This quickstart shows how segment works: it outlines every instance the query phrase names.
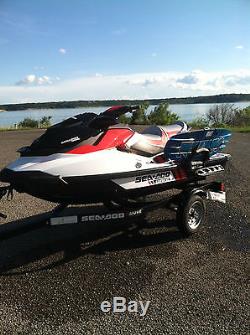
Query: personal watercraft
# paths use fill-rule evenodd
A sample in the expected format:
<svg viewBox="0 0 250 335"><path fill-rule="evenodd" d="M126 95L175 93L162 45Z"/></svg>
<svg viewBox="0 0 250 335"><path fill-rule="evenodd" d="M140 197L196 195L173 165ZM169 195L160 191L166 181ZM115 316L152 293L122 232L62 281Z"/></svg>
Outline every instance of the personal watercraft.
<svg viewBox="0 0 250 335"><path fill-rule="evenodd" d="M11 188L19 192L24 192L39 198L58 203L76 204L81 203L94 203L112 201L123 204L125 200L133 199L172 188L183 188L187 185L203 180L209 175L224 171L224 167L230 156L221 152L230 138L230 132L223 129L206 129L192 132L186 123L180 122L167 126L149 126L140 133L136 132L127 125L119 124L119 117L126 113L133 113L138 110L139 106L114 106L98 115L94 113L86 113L77 115L52 126L29 146L18 149L21 157L0 171L0 181L8 183Z"/></svg>

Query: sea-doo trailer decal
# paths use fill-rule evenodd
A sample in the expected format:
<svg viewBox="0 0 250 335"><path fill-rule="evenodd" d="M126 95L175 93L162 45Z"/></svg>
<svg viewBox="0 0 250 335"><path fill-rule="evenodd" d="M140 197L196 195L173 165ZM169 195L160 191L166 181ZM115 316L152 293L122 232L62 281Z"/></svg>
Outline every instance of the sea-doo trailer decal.
<svg viewBox="0 0 250 335"><path fill-rule="evenodd" d="M111 180L114 182L118 185L127 190L131 189L135 189L143 187L147 187L171 182L176 180L175 179L173 173L170 171L166 171L162 172L154 173L150 174L146 174L138 176L125 178L115 179Z"/></svg>
<svg viewBox="0 0 250 335"><path fill-rule="evenodd" d="M80 215L68 216L62 216L52 217L48 219L47 223L52 226L61 225L73 224L88 223L88 222L93 223L97 223L101 221L109 222L118 221L124 220L140 216L143 214L143 208L139 208L134 210L130 211L108 212L100 213L89 213L84 215L78 214Z"/></svg>

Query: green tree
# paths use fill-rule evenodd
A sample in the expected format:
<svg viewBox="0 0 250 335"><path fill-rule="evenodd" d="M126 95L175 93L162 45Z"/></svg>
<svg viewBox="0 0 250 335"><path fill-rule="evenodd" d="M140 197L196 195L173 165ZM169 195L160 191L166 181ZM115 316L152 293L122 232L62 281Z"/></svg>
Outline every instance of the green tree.
<svg viewBox="0 0 250 335"><path fill-rule="evenodd" d="M131 117L126 115L126 113L124 116L124 114L119 117L119 122L123 124L130 124L131 122Z"/></svg>
<svg viewBox="0 0 250 335"><path fill-rule="evenodd" d="M39 120L39 124L41 128L47 128L51 126L51 122L52 116L45 116L43 117Z"/></svg>
<svg viewBox="0 0 250 335"><path fill-rule="evenodd" d="M241 110L237 110L235 113L233 122L233 126L250 126L250 106L247 107Z"/></svg>
<svg viewBox="0 0 250 335"><path fill-rule="evenodd" d="M231 126L242 127L249 126L250 124L250 106L249 106L244 109L240 109L234 106L234 104L221 104L219 105L215 105L209 109L209 110L206 115L206 119L210 126L217 127L224 127Z"/></svg>
<svg viewBox="0 0 250 335"><path fill-rule="evenodd" d="M150 124L165 125L167 125L173 123L178 120L179 120L179 118L177 114L173 113L168 109L169 107L168 103L162 103L155 107L153 111L152 110L148 116L148 119Z"/></svg>
<svg viewBox="0 0 250 335"><path fill-rule="evenodd" d="M209 126L209 124L208 120L204 117L199 117L201 118L197 118L193 120L194 121L188 123L191 127L199 129L205 128Z"/></svg>
<svg viewBox="0 0 250 335"><path fill-rule="evenodd" d="M39 121L29 118L25 118L24 120L18 123L18 127L23 128L38 128L39 124Z"/></svg>
<svg viewBox="0 0 250 335"><path fill-rule="evenodd" d="M208 121L211 126L220 127L224 127L228 125L233 125L234 122L236 118L236 114L239 113L239 109L234 106L234 104L224 103L222 104L217 104L210 108L206 115L206 117Z"/></svg>
<svg viewBox="0 0 250 335"><path fill-rule="evenodd" d="M143 102L145 103L141 104L139 109L135 112L133 114L130 121L130 124L141 125L149 124L148 123L148 119L146 113L147 108L149 107L149 103L147 102Z"/></svg>

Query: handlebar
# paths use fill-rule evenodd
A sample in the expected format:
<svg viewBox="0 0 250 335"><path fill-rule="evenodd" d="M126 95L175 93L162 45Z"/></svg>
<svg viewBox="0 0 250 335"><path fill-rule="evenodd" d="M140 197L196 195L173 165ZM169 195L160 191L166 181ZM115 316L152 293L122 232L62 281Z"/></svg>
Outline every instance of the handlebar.
<svg viewBox="0 0 250 335"><path fill-rule="evenodd" d="M138 105L134 106L130 106L131 110L131 114L132 113L140 109L140 106Z"/></svg>
<svg viewBox="0 0 250 335"><path fill-rule="evenodd" d="M99 115L103 115L111 117L116 118L124 114L129 113L133 113L139 109L140 108L139 104L138 106L115 106L108 109Z"/></svg>
<svg viewBox="0 0 250 335"><path fill-rule="evenodd" d="M139 105L137 106L115 106L108 109L94 118L89 124L90 127L97 129L106 129L108 126L113 125L118 123L118 118L122 115L128 113L133 113L139 110L140 106Z"/></svg>

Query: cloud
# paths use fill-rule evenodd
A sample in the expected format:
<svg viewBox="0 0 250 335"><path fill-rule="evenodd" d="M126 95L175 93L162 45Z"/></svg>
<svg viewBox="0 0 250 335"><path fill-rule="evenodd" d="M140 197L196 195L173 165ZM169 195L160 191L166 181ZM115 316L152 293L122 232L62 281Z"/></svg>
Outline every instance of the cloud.
<svg viewBox="0 0 250 335"><path fill-rule="evenodd" d="M196 70L189 72L170 72L142 73L111 75L98 75L84 76L67 80L60 80L47 76L38 77L33 74L27 76L16 85L8 86L0 86L0 104L10 103L70 100L94 100L117 99L142 99L191 96L200 95L208 95L228 93L250 93L250 69L237 69L233 71L207 72L209 71Z"/></svg>
<svg viewBox="0 0 250 335"><path fill-rule="evenodd" d="M185 76L176 80L178 81L176 82L185 84L189 85L192 84L196 84L199 80L198 76L195 74L187 74L189 75L185 75Z"/></svg>
<svg viewBox="0 0 250 335"><path fill-rule="evenodd" d="M234 47L237 49L244 49L244 46L242 45L238 45Z"/></svg>
<svg viewBox="0 0 250 335"><path fill-rule="evenodd" d="M250 75L241 76L239 75L227 75L229 76L224 76L224 81L225 85L232 87L236 85L250 85Z"/></svg>
<svg viewBox="0 0 250 335"><path fill-rule="evenodd" d="M146 76L145 78L138 76L138 78L133 78L126 81L126 84L131 85L139 86L143 87L147 87L148 86L153 85L162 81L162 79L160 75L158 76Z"/></svg>
<svg viewBox="0 0 250 335"><path fill-rule="evenodd" d="M64 48L60 48L58 49L59 53L64 54L66 54L67 50Z"/></svg>
<svg viewBox="0 0 250 335"><path fill-rule="evenodd" d="M29 74L24 78L16 83L17 86L29 86L43 85L52 84L52 79L49 77L45 75L43 76L37 76L33 74Z"/></svg>

